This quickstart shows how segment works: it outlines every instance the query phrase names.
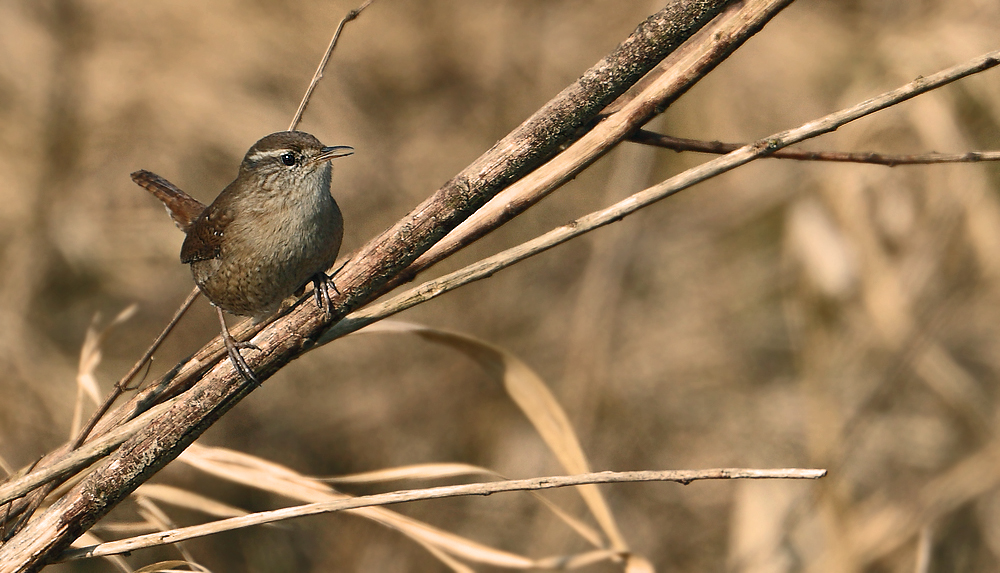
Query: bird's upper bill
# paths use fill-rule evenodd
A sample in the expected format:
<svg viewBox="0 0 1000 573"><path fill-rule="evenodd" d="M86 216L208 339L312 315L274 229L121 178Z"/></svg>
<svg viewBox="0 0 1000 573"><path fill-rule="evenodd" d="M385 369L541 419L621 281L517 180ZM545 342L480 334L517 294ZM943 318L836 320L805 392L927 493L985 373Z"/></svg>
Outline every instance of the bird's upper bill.
<svg viewBox="0 0 1000 573"><path fill-rule="evenodd" d="M330 146L328 147L323 147L320 153L311 159L309 163L317 163L339 157L347 156L354 153L354 148L347 146Z"/></svg>

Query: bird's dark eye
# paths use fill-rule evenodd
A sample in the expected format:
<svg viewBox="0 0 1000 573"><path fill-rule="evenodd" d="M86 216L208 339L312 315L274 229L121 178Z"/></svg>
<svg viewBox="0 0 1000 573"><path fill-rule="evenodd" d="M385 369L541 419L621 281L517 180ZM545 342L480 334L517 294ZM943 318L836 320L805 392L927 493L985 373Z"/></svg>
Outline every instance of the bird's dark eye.
<svg viewBox="0 0 1000 573"><path fill-rule="evenodd" d="M296 162L296 158L294 154L290 152L287 152L280 155L280 159L284 165L289 166L293 166Z"/></svg>

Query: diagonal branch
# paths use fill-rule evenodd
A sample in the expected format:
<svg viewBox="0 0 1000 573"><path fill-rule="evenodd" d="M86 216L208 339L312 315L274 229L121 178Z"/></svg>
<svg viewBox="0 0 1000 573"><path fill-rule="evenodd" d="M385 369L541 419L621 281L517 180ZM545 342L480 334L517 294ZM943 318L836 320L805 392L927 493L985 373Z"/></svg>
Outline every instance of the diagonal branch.
<svg viewBox="0 0 1000 573"><path fill-rule="evenodd" d="M346 306L353 308L380 292L384 285L499 192L537 167L577 136L577 131L588 125L608 106L721 11L729 0L677 0L647 19L618 47L447 183L395 225L371 241L357 253L354 260L371 261L363 266L350 265L355 271L338 274L338 285L343 282L351 292ZM719 54L721 61L729 54Z"/></svg>
<svg viewBox="0 0 1000 573"><path fill-rule="evenodd" d="M628 39L540 110L394 226L369 243L337 276L341 293L334 302L338 317L372 299L394 276L498 192L548 158L665 57L722 10L729 0L677 0L642 23ZM117 452L0 548L0 571L37 571L150 476L174 458L229 409L256 387L243 381L226 362L218 363L218 341L212 343L183 365L107 417L95 431L94 436L135 415L164 396L175 395L190 388L173 406L121 446ZM310 305L299 305L261 331L252 341L262 350L248 357L262 381L311 347L329 325Z"/></svg>
<svg viewBox="0 0 1000 573"><path fill-rule="evenodd" d="M625 139L632 132L660 113L757 32L780 11L790 4L792 0L748 0L733 5L643 79L634 91L605 110L598 124L556 157L504 190L419 258L387 286L396 286L412 279L419 273L503 225L563 185Z"/></svg>

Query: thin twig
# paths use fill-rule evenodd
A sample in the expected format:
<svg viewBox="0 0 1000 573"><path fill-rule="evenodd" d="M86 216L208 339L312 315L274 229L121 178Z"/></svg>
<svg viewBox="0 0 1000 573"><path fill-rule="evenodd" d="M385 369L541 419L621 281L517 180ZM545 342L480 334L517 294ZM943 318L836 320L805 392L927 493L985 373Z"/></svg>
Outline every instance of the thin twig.
<svg viewBox="0 0 1000 573"><path fill-rule="evenodd" d="M1000 49L929 76L920 78L901 87L795 128L781 132L740 148L724 156L712 160L635 194L605 209L592 213L526 242L434 280L428 281L388 300L357 311L335 325L320 338L319 344L326 343L393 314L427 301L468 283L483 279L522 260L543 252L578 236L619 220L647 206L703 181L770 154L786 146L835 130L848 123L952 82L1000 64Z"/></svg>
<svg viewBox="0 0 1000 573"><path fill-rule="evenodd" d="M887 154L875 152L849 152L811 151L796 149L782 149L773 153L769 157L807 161L843 162L871 164L888 166L949 163L967 163L1000 160L1000 151L975 151L958 154L947 154L934 152L919 154ZM629 141L678 151L688 151L717 154L729 153L747 144L741 143L725 143L717 141L711 142L670 136L641 129L627 136Z"/></svg>
<svg viewBox="0 0 1000 573"><path fill-rule="evenodd" d="M363 10L367 8L375 0L367 0L357 8L348 12L340 22L315 73L302 99L289 127L289 131L295 130L298 125L311 98L312 93L322 78L326 67L342 31L347 23L357 18Z"/></svg>
<svg viewBox="0 0 1000 573"><path fill-rule="evenodd" d="M67 551L60 556L60 560L79 559L125 553L139 549L174 543L221 532L294 518L366 507L391 505L405 502L465 496L487 496L502 492L542 490L590 484L649 482L674 482L685 484L701 480L734 479L820 479L828 473L825 469L762 469L720 468L721 469L614 472L609 471L565 476L555 476L458 485L399 491L302 505L215 521L210 523L140 536Z"/></svg>

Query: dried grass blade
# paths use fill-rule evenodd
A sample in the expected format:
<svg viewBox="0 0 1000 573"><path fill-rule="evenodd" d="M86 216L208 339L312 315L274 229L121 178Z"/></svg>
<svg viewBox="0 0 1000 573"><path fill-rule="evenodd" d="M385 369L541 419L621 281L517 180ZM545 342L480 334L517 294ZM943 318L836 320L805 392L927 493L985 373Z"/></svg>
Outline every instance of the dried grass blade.
<svg viewBox="0 0 1000 573"><path fill-rule="evenodd" d="M572 555L551 557L539 560L539 568L565 570L579 568L594 564L602 561L620 559L621 554L617 551L609 549L603 549Z"/></svg>
<svg viewBox="0 0 1000 573"><path fill-rule="evenodd" d="M135 573L190 573L191 570L206 573L212 573L209 569L197 563L188 561L178 560L173 560L169 561L164 561L148 565L140 569L135 571ZM188 567L188 570L173 569L176 567Z"/></svg>
<svg viewBox="0 0 1000 573"><path fill-rule="evenodd" d="M190 509L216 517L224 518L229 517L236 517L248 514L246 511L184 489L161 484L147 484L139 487L132 495L141 496L179 507Z"/></svg>
<svg viewBox="0 0 1000 573"><path fill-rule="evenodd" d="M84 340L81 346L76 379L77 383L77 394L73 419L71 425L71 436L75 436L79 431L82 422L83 400L84 396L91 398L95 404L101 404L101 393L94 373L102 358L101 346L114 328L131 318L136 313L138 306L134 303L124 309L105 327L99 330L97 326L100 320L100 314L95 314L86 332Z"/></svg>
<svg viewBox="0 0 1000 573"><path fill-rule="evenodd" d="M177 460L217 477L301 501L314 503L344 499L353 497L336 491L321 481L301 475L288 468L247 454L221 448L213 448L192 444ZM526 557L492 548L381 507L369 507L349 511L400 532L426 547L432 546L451 555L471 561L499 567L526 569L534 566L535 561Z"/></svg>
<svg viewBox="0 0 1000 573"><path fill-rule="evenodd" d="M325 483L338 484L366 484L390 481L439 479L472 475L482 475L497 476L495 472L486 468L469 464L459 463L424 463L397 467L331 477L315 478Z"/></svg>
<svg viewBox="0 0 1000 573"><path fill-rule="evenodd" d="M367 333L382 332L410 333L455 349L472 358L495 379L502 384L510 397L526 416L560 463L568 473L575 474L587 473L591 471L585 455L570 421L554 396L538 375L520 359L503 349L476 338L461 334L411 323L384 320L358 331ZM606 501L596 485L588 484L576 488L606 535L615 551L628 552L628 547L622 536Z"/></svg>

